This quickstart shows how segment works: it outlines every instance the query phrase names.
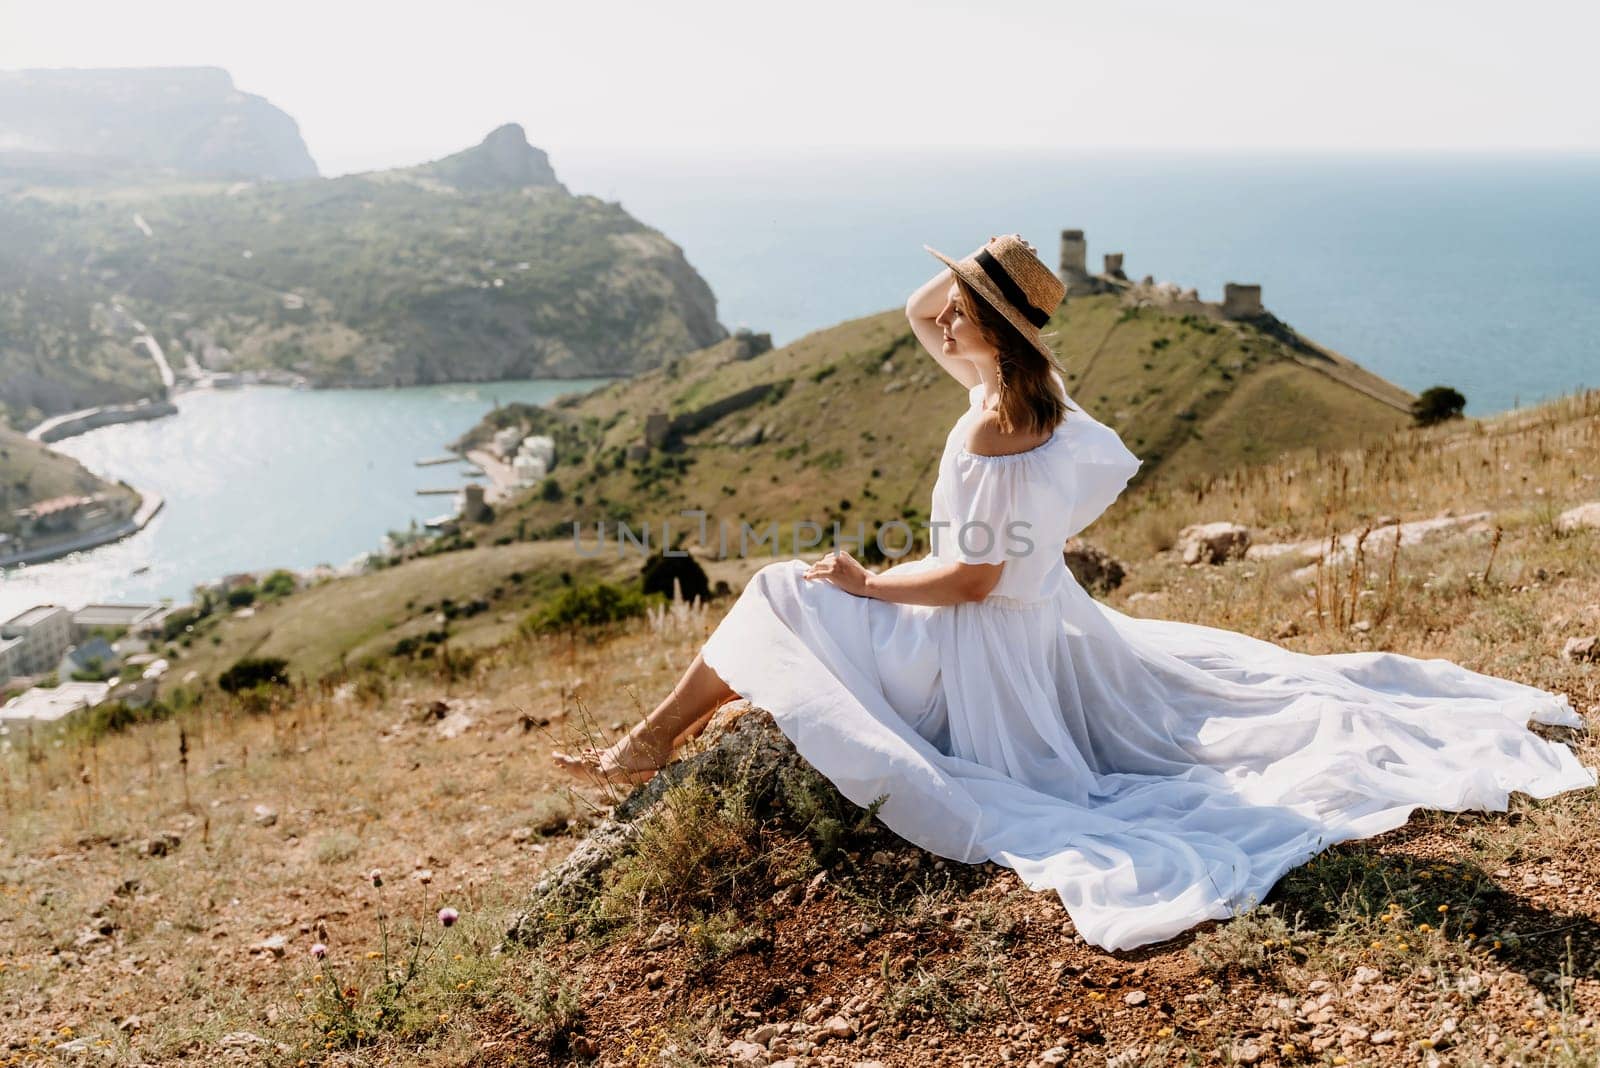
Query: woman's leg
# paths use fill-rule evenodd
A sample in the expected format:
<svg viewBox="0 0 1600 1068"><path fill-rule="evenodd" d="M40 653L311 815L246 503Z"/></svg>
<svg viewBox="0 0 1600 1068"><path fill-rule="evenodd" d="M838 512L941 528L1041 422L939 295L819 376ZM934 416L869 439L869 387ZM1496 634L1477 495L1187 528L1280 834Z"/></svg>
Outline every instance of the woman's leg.
<svg viewBox="0 0 1600 1068"><path fill-rule="evenodd" d="M675 749L703 729L718 706L737 695L705 662L698 652L688 668L669 694L647 717L611 746L604 749L585 747L577 757L558 752L552 755L559 767L581 774L611 771L646 771L659 768L670 760Z"/></svg>

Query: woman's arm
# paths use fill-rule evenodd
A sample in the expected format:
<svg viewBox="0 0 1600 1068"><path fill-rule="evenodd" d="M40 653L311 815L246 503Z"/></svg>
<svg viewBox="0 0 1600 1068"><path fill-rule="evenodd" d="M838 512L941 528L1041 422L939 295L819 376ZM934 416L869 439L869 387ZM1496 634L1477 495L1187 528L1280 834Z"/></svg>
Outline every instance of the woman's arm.
<svg viewBox="0 0 1600 1068"><path fill-rule="evenodd" d="M943 356L943 328L935 320L946 307L954 280L953 273L949 267L942 267L935 276L916 290L907 301L906 313L913 332L924 349L953 377L969 390L979 382L978 372L970 360Z"/></svg>
<svg viewBox="0 0 1600 1068"><path fill-rule="evenodd" d="M940 606L983 601L999 581L1004 564L971 564L958 561L910 573L892 574L876 574L869 571L846 551L828 554L808 569L805 578L826 580L853 595L897 603Z"/></svg>

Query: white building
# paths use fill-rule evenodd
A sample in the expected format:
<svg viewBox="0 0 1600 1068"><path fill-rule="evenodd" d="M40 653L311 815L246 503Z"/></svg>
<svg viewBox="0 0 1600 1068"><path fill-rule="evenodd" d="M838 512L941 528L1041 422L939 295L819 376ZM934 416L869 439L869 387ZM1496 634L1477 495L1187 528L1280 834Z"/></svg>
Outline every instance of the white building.
<svg viewBox="0 0 1600 1068"><path fill-rule="evenodd" d="M525 486L535 484L545 477L554 463L555 453L555 443L552 437L545 435L531 435L523 439L512 462L512 466L519 484Z"/></svg>
<svg viewBox="0 0 1600 1068"><path fill-rule="evenodd" d="M0 730L24 724L64 725L77 714L102 702L113 686L113 682L83 682L69 681L51 689L31 688L0 707Z"/></svg>
<svg viewBox="0 0 1600 1068"><path fill-rule="evenodd" d="M0 625L0 638L22 638L22 645L15 653L15 672L21 674L43 674L55 668L63 655L73 643L72 613L64 607L52 605L40 605L26 610Z"/></svg>
<svg viewBox="0 0 1600 1068"><path fill-rule="evenodd" d="M502 428L494 433L492 440L492 451L499 457L503 459L512 456L516 451L525 434L525 430L519 426Z"/></svg>

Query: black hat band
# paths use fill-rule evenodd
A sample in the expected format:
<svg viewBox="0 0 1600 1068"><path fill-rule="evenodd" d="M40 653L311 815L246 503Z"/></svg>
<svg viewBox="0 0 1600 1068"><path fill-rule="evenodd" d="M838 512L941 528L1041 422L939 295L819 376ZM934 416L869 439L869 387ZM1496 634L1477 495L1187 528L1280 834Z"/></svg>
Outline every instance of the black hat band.
<svg viewBox="0 0 1600 1068"><path fill-rule="evenodd" d="M985 249L980 249L974 259L1009 302L1030 322L1037 328L1042 328L1049 322L1050 314L1034 306L1023 291L995 258Z"/></svg>

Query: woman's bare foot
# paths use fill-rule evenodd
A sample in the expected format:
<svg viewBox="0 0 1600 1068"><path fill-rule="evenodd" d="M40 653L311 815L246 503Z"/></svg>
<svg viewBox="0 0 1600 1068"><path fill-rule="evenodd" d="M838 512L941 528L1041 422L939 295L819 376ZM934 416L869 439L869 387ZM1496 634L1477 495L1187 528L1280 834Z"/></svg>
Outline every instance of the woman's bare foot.
<svg viewBox="0 0 1600 1068"><path fill-rule="evenodd" d="M592 783L596 778L613 782L635 784L647 782L667 761L652 761L649 755L628 744L625 739L615 745L603 749L593 746L582 746L575 755L560 751L552 752L552 759L558 768L572 777Z"/></svg>

